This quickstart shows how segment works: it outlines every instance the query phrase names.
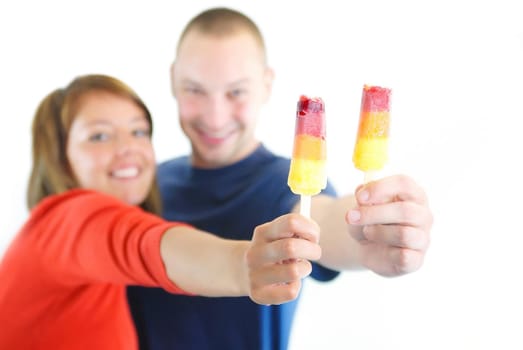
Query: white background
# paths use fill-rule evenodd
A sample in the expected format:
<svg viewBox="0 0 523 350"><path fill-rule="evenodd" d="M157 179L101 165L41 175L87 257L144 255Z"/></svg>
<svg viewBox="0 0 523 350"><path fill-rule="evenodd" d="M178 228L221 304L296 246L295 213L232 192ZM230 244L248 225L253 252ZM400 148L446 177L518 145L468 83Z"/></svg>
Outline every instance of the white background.
<svg viewBox="0 0 523 350"><path fill-rule="evenodd" d="M308 279L291 340L291 349L523 349L521 328L523 314L521 201L523 197L521 164L523 103L523 25L516 1L306 1L294 2L248 1L80 1L4 1L0 6L0 93L2 136L0 140L0 255L25 218L25 190L30 164L30 123L37 104L50 90L67 84L74 76L87 73L104 73L116 76L132 86L150 107L155 123L154 141L159 161L188 152L188 144L178 128L176 105L170 94L168 73L178 35L188 19L208 6L227 5L242 10L257 22L266 38L269 61L276 73L273 95L260 121L259 135L275 153L291 155L296 101L300 94L319 95L325 100L328 119L329 175L341 193L352 191L363 178L352 166L351 157L358 119L362 84L390 86L393 91L390 161L385 173L403 172L412 175L428 192L435 218L431 246L422 270L402 278L386 279L367 272L347 273L325 286Z"/></svg>

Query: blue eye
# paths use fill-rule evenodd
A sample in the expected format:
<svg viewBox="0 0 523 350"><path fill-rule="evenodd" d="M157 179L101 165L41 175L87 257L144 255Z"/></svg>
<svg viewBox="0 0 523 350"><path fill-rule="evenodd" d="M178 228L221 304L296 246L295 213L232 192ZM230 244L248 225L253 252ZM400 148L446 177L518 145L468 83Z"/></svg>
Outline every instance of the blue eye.
<svg viewBox="0 0 523 350"><path fill-rule="evenodd" d="M109 139L109 135L108 134L99 132L100 133L95 133L89 136L89 141L96 142L100 142L105 141Z"/></svg>
<svg viewBox="0 0 523 350"><path fill-rule="evenodd" d="M137 137L150 137L150 130L147 128L143 128L141 129L137 129L132 132L133 135Z"/></svg>
<svg viewBox="0 0 523 350"><path fill-rule="evenodd" d="M237 98L240 97L246 93L246 91L247 90L238 88L239 89L234 89L228 92L229 97L233 98Z"/></svg>
<svg viewBox="0 0 523 350"><path fill-rule="evenodd" d="M184 91L191 94L200 95L204 93L202 89L195 87L186 87L185 86Z"/></svg>

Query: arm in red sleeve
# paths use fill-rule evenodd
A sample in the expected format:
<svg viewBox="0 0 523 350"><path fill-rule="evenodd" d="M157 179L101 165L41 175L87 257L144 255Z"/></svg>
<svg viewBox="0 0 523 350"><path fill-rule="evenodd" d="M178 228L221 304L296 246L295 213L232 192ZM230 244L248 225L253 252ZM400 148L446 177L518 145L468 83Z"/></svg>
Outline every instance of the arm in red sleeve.
<svg viewBox="0 0 523 350"><path fill-rule="evenodd" d="M135 206L128 205L115 198L97 192L82 190L73 190L64 194L48 198L32 211L30 220L24 227L21 239L28 240L33 249L34 254L33 258L37 258L50 275L55 275L58 280L65 284L102 283L131 284L150 286L159 286L173 293L185 293L168 278L160 253L160 240L167 229L180 224L168 222Z"/></svg>

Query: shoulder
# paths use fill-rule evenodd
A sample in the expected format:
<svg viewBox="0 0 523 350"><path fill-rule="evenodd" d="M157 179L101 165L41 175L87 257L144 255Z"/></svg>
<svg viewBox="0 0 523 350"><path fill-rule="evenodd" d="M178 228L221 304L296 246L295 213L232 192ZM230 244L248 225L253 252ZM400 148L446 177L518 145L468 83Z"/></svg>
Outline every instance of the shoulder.
<svg viewBox="0 0 523 350"><path fill-rule="evenodd" d="M59 206L73 205L78 202L79 203L87 204L93 202L117 201L117 199L108 195L93 190L77 188L66 191L62 193L49 196L43 199L33 210L34 211L42 210L43 207L49 209L49 207Z"/></svg>
<svg viewBox="0 0 523 350"><path fill-rule="evenodd" d="M181 169L187 168L190 166L189 157L187 156L180 156L182 157L178 157L166 160L159 163L157 167L158 169L158 173L163 173L168 172L177 171Z"/></svg>
<svg viewBox="0 0 523 350"><path fill-rule="evenodd" d="M266 174L269 173L269 175L284 177L286 178L288 175L290 164L290 159L282 156L277 155L267 150L260 159L258 163L258 167L261 172Z"/></svg>
<svg viewBox="0 0 523 350"><path fill-rule="evenodd" d="M44 199L39 205L51 205L61 203L66 203L70 204L74 202L81 202L82 204L95 203L104 203L125 205L122 201L110 195L97 191L88 189L78 188L69 190L60 194L50 196Z"/></svg>
<svg viewBox="0 0 523 350"><path fill-rule="evenodd" d="M123 210L141 210L139 207L126 204L119 199L110 195L100 192L92 190L79 188L66 191L60 194L50 196L45 198L35 207L31 211L31 218L36 219L50 215L55 218L70 214L79 219L82 217L88 217L94 213L108 212L110 209Z"/></svg>
<svg viewBox="0 0 523 350"><path fill-rule="evenodd" d="M128 204L113 196L92 190L82 189L73 189L58 195L54 195L45 199L31 211L29 219L26 224L46 231L88 232L92 230L99 232L128 232L132 230L140 230L145 231L145 227L152 227L167 224L163 219L156 215L146 212L138 206Z"/></svg>
<svg viewBox="0 0 523 350"><path fill-rule="evenodd" d="M253 166L251 173L257 181L265 185L270 184L274 187L278 188L278 186L282 190L287 190L287 181L290 163L289 159L279 156L275 155L271 155L262 159Z"/></svg>

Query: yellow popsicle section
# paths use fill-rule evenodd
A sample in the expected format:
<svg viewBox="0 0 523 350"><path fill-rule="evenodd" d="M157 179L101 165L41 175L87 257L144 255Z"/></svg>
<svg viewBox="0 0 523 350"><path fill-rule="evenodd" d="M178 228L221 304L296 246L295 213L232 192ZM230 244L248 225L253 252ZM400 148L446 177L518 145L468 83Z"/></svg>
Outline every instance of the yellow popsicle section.
<svg viewBox="0 0 523 350"><path fill-rule="evenodd" d="M288 179L288 184L292 192L296 194L309 196L317 194L326 187L327 182L326 165L326 134L324 108L324 102L319 98L309 98L305 96L301 96L297 107L294 145Z"/></svg>
<svg viewBox="0 0 523 350"><path fill-rule="evenodd" d="M353 155L353 162L356 168L362 171L374 171L382 169L387 161L388 157L388 143L390 119L390 98L391 90L386 88L364 85L362 95L360 118L357 137Z"/></svg>

